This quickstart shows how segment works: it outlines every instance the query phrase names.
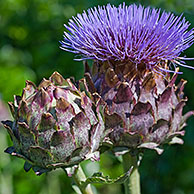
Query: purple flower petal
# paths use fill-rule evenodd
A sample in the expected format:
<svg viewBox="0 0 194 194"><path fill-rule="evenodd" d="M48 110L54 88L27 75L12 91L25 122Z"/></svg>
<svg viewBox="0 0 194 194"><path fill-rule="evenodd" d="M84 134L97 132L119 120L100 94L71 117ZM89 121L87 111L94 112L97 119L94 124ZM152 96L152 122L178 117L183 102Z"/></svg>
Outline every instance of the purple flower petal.
<svg viewBox="0 0 194 194"><path fill-rule="evenodd" d="M118 8L109 4L105 6L100 6L89 9L81 14L77 14L77 17L72 17L65 27L69 32L64 32L64 40L60 42L63 50L75 53L81 56L81 60L90 59L105 61L109 60L127 62L133 62L136 64L145 63L148 69L155 69L158 71L165 71L165 69L161 69L158 65L161 61L169 60L176 66L177 65L185 66L180 60L179 56L182 52L193 44L194 38L194 29L188 30L190 23L185 20L182 16L176 16L172 13L163 12L159 9L153 9L149 7L146 8L140 5L138 6L134 4L127 6L123 2ZM184 56L182 60L186 59Z"/></svg>

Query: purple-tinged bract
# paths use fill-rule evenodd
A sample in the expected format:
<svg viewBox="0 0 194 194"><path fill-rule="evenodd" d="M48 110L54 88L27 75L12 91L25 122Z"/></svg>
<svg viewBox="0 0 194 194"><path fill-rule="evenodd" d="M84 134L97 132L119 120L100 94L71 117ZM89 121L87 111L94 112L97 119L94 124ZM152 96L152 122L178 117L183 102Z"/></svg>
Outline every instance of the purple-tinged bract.
<svg viewBox="0 0 194 194"><path fill-rule="evenodd" d="M111 129L111 133L106 137L105 142L111 145L118 155L117 149L120 154L125 152L120 152L122 147L127 148L135 153L141 152L144 148L156 150L160 155L164 149L161 149L164 144L183 144L183 140L178 136L182 136L186 133L183 129L186 125L186 121L190 116L194 115L194 111L190 111L183 115L183 107L185 106L187 99L184 95L184 86L187 81L181 79L178 85L174 85L178 75L176 72L172 77L169 73L166 73L165 77L156 73L147 71L142 74L137 74L131 67L130 74L124 74L129 70L129 66L122 67L121 65L115 69L115 70L105 63L99 68L99 64L94 63L92 73L91 72L86 62L86 71L85 76L88 83L92 83L102 98L107 104L107 110L105 113L105 126L107 129ZM121 80L119 76L122 69L123 69L124 75ZM96 92L94 89L92 92Z"/></svg>
<svg viewBox="0 0 194 194"><path fill-rule="evenodd" d="M182 52L193 44L194 36L194 29L188 30L190 23L185 20L182 16L176 16L172 13L163 12L159 9L153 9L149 7L145 8L140 5L138 6L134 4L127 6L124 4L116 7L109 4L106 6L100 6L89 9L69 20L68 25L64 25L69 32L64 32L64 39L61 43L61 48L68 51L81 55L81 60L88 59L94 59L100 61L112 61L131 62L138 66L138 64L146 64L147 69L159 71L168 70L168 68L162 67L158 64L162 61L169 61L176 65L176 64L186 66L182 60L186 59L179 56Z"/></svg>
<svg viewBox="0 0 194 194"><path fill-rule="evenodd" d="M59 73L55 72L48 80L44 79L37 88L32 82L27 81L22 96L15 96L15 103L9 103L11 112L15 121L2 121L10 136L13 142L13 146L7 148L5 152L18 157L23 158L26 162L24 168L27 172L31 168L39 175L43 173L59 167L65 168L71 166L79 164L83 160L90 159L95 160L99 159L99 153L98 149L106 133L104 126L102 115L104 103L101 103L100 97L96 98L96 104L92 99L91 95L84 86L86 85L84 79L79 81L79 89L74 85L70 79L64 79Z"/></svg>

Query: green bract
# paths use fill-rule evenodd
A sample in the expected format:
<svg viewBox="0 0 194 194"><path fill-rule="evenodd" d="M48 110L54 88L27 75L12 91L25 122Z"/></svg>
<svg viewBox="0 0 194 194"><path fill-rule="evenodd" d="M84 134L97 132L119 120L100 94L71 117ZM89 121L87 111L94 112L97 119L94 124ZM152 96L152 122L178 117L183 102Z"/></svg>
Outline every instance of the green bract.
<svg viewBox="0 0 194 194"><path fill-rule="evenodd" d="M163 75L147 70L145 64L142 64L136 67L133 63L106 62L102 63L97 61L93 65L93 72L91 75L89 70L85 75L93 80L96 90L107 104L108 114L105 114L105 126L108 128L112 128L113 132L109 135L109 139L112 143L113 147L118 147L122 146L127 147L131 150L137 150L144 148L155 149L160 154L162 151L159 146L165 143L177 143L182 144L184 141L176 136L183 136L184 134L183 128L186 124L186 119L191 116L194 112L190 111L183 116L182 113L183 108L187 100L184 96L183 90L186 81L182 79L176 87L175 82L178 74L176 73L171 77L169 73ZM163 67L165 64L161 64ZM87 72L88 67L86 69Z"/></svg>
<svg viewBox="0 0 194 194"><path fill-rule="evenodd" d="M103 119L101 115L104 106L101 102L100 97L95 96L95 103L91 101L92 96L87 91L87 87L84 79L80 80L79 87L85 89L85 91L81 91L81 89L77 89L70 79L65 79L59 74L56 71L48 80L44 79L37 88L32 82L27 81L22 96L15 96L15 100L14 103L9 103L12 114L14 118L14 121L4 121L3 124L8 131L13 142L13 146L6 149L5 152L6 152L27 160L24 167L27 172L32 167L34 171L38 174L48 171L58 167L67 167L72 166L86 159L99 159L98 149L102 139L106 135L104 127Z"/></svg>

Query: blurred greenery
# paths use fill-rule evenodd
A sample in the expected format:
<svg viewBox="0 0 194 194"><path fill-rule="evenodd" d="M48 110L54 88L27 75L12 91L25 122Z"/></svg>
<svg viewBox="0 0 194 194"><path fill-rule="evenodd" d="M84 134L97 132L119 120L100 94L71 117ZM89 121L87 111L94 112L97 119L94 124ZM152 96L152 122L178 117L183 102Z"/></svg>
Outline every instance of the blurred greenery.
<svg viewBox="0 0 194 194"><path fill-rule="evenodd" d="M59 42L62 38L64 29L63 24L67 23L68 19L85 9L94 6L110 3L118 5L124 1L118 0L112 0L108 1L104 0L81 0L79 1L73 0L0 0L0 35L1 39L0 44L0 98L6 103L13 100L13 94L21 94L26 79L33 81L38 84L43 77L49 78L53 71L58 71L65 77L74 76L77 80L83 76L83 67L82 62L75 62L73 54L65 52L59 49ZM159 157L155 152L147 151L144 157L140 168L142 189L142 194L194 194L194 131L192 127L194 124L194 118L190 119L186 128L185 144L181 146L165 146L165 152ZM5 130L0 127L0 194L53 194L73 194L74 192L71 187L71 181L62 170L57 170L47 174L42 175L38 177L31 171L27 173L23 171L23 161L19 159L10 157L2 151L11 143ZM192 26L194 26L194 0L161 0L131 1L127 0L126 4L136 3L159 8L174 12L178 15L183 12L186 19L190 21ZM90 175L101 168L105 175L109 175L114 178L122 173L122 167L119 161L109 153L101 155L101 161L93 163L87 161L82 164L87 175ZM193 90L194 82L194 70L180 68L184 73L182 77L188 81L185 90L186 95L190 98L185 110L186 111L194 109L194 94ZM102 194L108 193L115 194L123 193L123 189L122 185L106 185L96 184L97 191ZM194 45L184 53L189 57L194 57ZM0 112L0 119L2 119L1 115L7 112L4 110ZM194 65L194 61L188 61L188 64Z"/></svg>

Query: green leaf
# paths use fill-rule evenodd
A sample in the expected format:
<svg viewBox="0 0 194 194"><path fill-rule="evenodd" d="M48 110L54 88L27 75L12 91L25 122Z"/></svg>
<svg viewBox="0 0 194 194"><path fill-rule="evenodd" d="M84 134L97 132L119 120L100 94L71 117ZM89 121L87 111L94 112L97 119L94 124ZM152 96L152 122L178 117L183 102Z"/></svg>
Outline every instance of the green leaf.
<svg viewBox="0 0 194 194"><path fill-rule="evenodd" d="M86 179L87 180L83 182L82 180L81 185L82 183L85 187L88 184L95 183L110 184L121 184L123 183L128 179L132 172L133 168L133 165L127 172L118 177L114 179L110 178L109 176L105 176L100 172L95 173L90 177Z"/></svg>

